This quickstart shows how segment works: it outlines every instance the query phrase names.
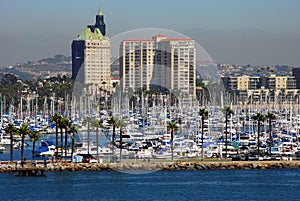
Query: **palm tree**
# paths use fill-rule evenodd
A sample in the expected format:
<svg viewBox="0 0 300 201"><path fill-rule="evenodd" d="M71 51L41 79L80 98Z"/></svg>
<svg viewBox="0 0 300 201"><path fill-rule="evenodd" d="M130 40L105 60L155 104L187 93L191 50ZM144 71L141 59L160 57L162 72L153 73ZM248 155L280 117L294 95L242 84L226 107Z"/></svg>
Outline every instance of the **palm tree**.
<svg viewBox="0 0 300 201"><path fill-rule="evenodd" d="M30 140L32 143L32 161L34 161L35 144L40 138L41 134L40 136L40 133L36 130L34 130L29 133Z"/></svg>
<svg viewBox="0 0 300 201"><path fill-rule="evenodd" d="M177 125L175 121L172 121L168 124L167 129L169 131L171 131L171 147L172 159L173 161L173 144L174 134L178 131L179 127Z"/></svg>
<svg viewBox="0 0 300 201"><path fill-rule="evenodd" d="M116 117L112 116L110 120L109 119L108 124L112 126L113 128L112 139L111 143L112 145L112 149L113 161L114 159L114 149L115 143L116 131L115 131L117 126L118 128L119 126L119 119Z"/></svg>
<svg viewBox="0 0 300 201"><path fill-rule="evenodd" d="M266 120L266 116L262 114L259 112L255 114L252 118L257 121L257 130L258 128L257 133L257 151L259 155L260 153L259 149L260 141L260 132L261 122Z"/></svg>
<svg viewBox="0 0 300 201"><path fill-rule="evenodd" d="M10 162L13 162L13 137L17 132L17 128L11 123L10 123L5 127L4 131L5 129L5 133L8 133L10 136Z"/></svg>
<svg viewBox="0 0 300 201"><path fill-rule="evenodd" d="M90 125L92 120L91 117L85 117L85 120L84 118L83 123L86 124L87 122L88 128L88 153L89 155L90 147Z"/></svg>
<svg viewBox="0 0 300 201"><path fill-rule="evenodd" d="M276 118L276 115L274 113L270 112L269 111L266 115L266 119L270 120L269 121L269 141L270 139L269 146L269 154L271 157L271 149L273 141L272 136L272 120Z"/></svg>
<svg viewBox="0 0 300 201"><path fill-rule="evenodd" d="M76 127L71 123L69 124L69 128L68 132L73 135L72 136L71 153L71 161L73 161L74 148L75 138L75 134L79 132L78 131Z"/></svg>
<svg viewBox="0 0 300 201"><path fill-rule="evenodd" d="M204 120L208 118L208 111L205 109L200 109L199 114L201 117L201 147L202 157L202 161L204 158L203 147L203 143L204 127Z"/></svg>
<svg viewBox="0 0 300 201"><path fill-rule="evenodd" d="M115 145L115 134L116 136L115 130L117 126L118 128L118 123L119 119L116 117L112 116L110 120L109 119L108 124L112 126L113 128L112 139L111 143L113 144L111 145Z"/></svg>
<svg viewBox="0 0 300 201"><path fill-rule="evenodd" d="M63 140L63 134L64 136L63 131L64 128L66 133L67 127L67 122L66 120L62 115L60 119L59 117L59 125L61 137L59 138L61 138L60 141L60 149L61 147L60 152L62 158L63 154L63 143L64 145Z"/></svg>
<svg viewBox="0 0 300 201"><path fill-rule="evenodd" d="M65 161L67 157L67 143L68 135L67 137L68 133L68 127L70 126L70 122L69 119L65 118L63 118L62 121L62 126L65 130L65 140L64 144L65 144L64 146L65 150L64 148L65 154Z"/></svg>
<svg viewBox="0 0 300 201"><path fill-rule="evenodd" d="M125 127L126 127L126 125L124 121L123 120L119 120L118 123L119 128L120 126L120 161L121 163L122 153L122 146L123 132L122 128Z"/></svg>
<svg viewBox="0 0 300 201"><path fill-rule="evenodd" d="M54 123L56 130L56 147L55 156L57 160L58 154L58 130L60 127L62 116L56 113L55 113L52 118L52 120Z"/></svg>
<svg viewBox="0 0 300 201"><path fill-rule="evenodd" d="M233 110L228 106L225 106L224 110L225 112L225 130L226 128L225 133L226 138L225 141L225 150L226 148L225 152L226 150L225 155L225 159L227 159L227 150L228 152L227 148L228 142L227 143L228 139L228 117L232 115L233 114L234 114Z"/></svg>
<svg viewBox="0 0 300 201"><path fill-rule="evenodd" d="M29 134L30 132L30 131L27 125L25 124L24 124L16 131L20 134L21 138L21 164L23 168L24 164L24 142L25 136Z"/></svg>
<svg viewBox="0 0 300 201"><path fill-rule="evenodd" d="M98 146L99 144L99 128L103 128L103 125L101 121L100 123L100 121L96 119L91 122L91 126L96 128L96 142L97 148L97 152L96 156L97 154L97 158L98 160L99 152Z"/></svg>

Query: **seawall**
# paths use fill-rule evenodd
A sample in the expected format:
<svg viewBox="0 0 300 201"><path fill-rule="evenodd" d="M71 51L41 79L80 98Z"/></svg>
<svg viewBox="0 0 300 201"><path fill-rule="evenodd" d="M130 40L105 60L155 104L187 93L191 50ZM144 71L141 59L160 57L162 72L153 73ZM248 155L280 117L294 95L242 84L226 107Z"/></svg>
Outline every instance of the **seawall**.
<svg viewBox="0 0 300 201"><path fill-rule="evenodd" d="M194 170L220 170L251 169L264 169L287 168L300 168L300 161L194 161L190 162L186 161L176 161L172 162L138 163L130 163L126 162L120 163L70 163L66 162L54 163L46 163L46 171L51 172L79 171L123 171L127 172L134 171L152 171L163 170L167 171ZM0 173L15 172L20 166L20 164L12 163L14 164L6 163L1 162L0 165ZM39 163L35 166L40 167L45 167L45 164ZM27 163L24 167L30 167L33 165L31 163Z"/></svg>

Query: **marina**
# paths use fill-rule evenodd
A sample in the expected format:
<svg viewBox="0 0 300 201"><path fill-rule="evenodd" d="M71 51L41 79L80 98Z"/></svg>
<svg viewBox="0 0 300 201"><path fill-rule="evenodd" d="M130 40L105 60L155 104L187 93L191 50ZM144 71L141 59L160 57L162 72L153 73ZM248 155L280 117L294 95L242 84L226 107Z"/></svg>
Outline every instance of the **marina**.
<svg viewBox="0 0 300 201"><path fill-rule="evenodd" d="M144 160L158 159L167 160L178 160L188 158L206 159L211 158L238 160L297 160L300 154L299 135L300 123L299 102L281 102L270 109L265 103L259 104L234 105L228 106L212 106L203 107L198 104L194 107L187 107L180 103L180 98L177 103L172 105L167 96L161 94L150 106L147 102L149 95L142 95L142 102L138 103L131 102L127 98L128 104L115 105L109 110L96 110L97 105L88 99L86 103L91 108L84 108L82 103L76 101L75 96L69 104L70 111L59 111L55 115L66 120L75 126L77 132L71 133L70 126L63 127L58 125L51 113L47 114L37 113L31 117L29 113L23 113L23 119L17 118L20 114L12 112L2 116L1 121L0 160L10 160L1 156L9 152L11 141L14 150L20 150L22 141L19 135L14 135L12 142L9 134L4 130L11 122L18 130L21 125L31 125L28 130L39 132L41 136L34 146L34 155L39 158L53 160L61 159L79 162L84 159L83 155L91 155L87 161L102 162L120 162L127 159ZM32 158L28 151L33 149L29 136L25 136L24 144L28 159ZM204 108L207 112L207 116L203 119L199 112ZM176 125L176 131L172 133L170 126L173 121ZM265 114L263 119L254 119L259 114ZM232 112L229 116L225 110L226 107ZM70 118L64 118L64 114Z"/></svg>

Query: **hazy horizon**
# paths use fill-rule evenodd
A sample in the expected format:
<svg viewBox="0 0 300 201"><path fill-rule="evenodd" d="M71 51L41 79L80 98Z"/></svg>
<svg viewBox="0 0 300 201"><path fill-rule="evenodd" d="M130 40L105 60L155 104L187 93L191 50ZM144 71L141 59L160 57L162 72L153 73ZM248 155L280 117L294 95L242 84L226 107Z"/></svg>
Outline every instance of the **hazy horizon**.
<svg viewBox="0 0 300 201"><path fill-rule="evenodd" d="M161 2L157 0L142 2L135 0L121 2L113 1L99 1L93 0L80 4L70 0L61 1L55 0L51 1L17 0L1 0L0 5L0 24L1 28L0 35L0 66L26 62L54 56L56 54L71 55L71 43L83 30L88 24L94 24L99 5L105 17L108 37L112 37L123 32L143 28L159 28L172 30L193 38L205 49L216 63L271 65L280 64L299 66L300 62L299 54L300 50L300 1L294 0L266 0L262 1L256 0L247 2L236 0L230 0L222 2L216 0L208 1L201 1L192 0L183 2L167 0Z"/></svg>

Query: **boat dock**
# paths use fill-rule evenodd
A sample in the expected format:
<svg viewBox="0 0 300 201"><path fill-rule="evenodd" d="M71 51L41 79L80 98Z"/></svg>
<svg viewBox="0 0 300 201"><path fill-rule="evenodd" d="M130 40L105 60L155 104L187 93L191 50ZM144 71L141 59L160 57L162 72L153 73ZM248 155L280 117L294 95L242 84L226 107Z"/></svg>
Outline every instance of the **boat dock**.
<svg viewBox="0 0 300 201"><path fill-rule="evenodd" d="M24 168L19 168L15 171L17 172L17 176L45 176L44 171L45 173L46 169L41 167L22 167Z"/></svg>
<svg viewBox="0 0 300 201"><path fill-rule="evenodd" d="M37 166L37 162L33 163L29 162L31 163L24 163L23 166L19 165L16 165L16 167L15 171L17 176L45 176L44 172L47 171L47 167L46 169L47 163L44 162L44 166Z"/></svg>

